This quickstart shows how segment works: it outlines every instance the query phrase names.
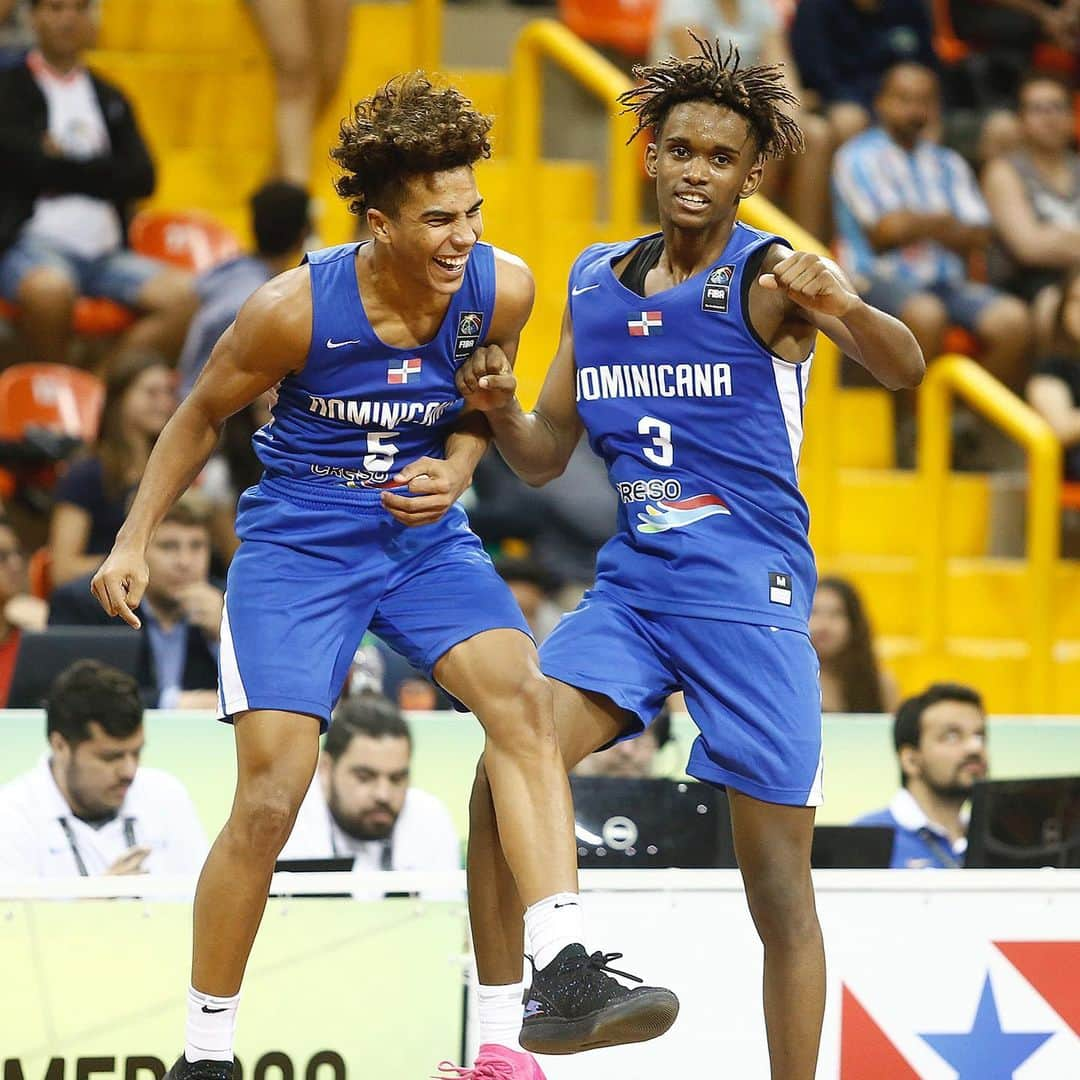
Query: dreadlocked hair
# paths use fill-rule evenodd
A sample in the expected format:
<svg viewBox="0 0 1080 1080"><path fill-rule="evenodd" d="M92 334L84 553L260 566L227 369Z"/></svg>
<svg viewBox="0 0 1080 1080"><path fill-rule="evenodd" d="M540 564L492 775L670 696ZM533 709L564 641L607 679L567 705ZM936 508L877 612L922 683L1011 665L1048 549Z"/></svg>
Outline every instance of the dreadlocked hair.
<svg viewBox="0 0 1080 1080"><path fill-rule="evenodd" d="M361 216L372 205L390 213L397 212L404 181L413 176L473 165L476 161L490 157L491 147L488 135L494 120L474 110L472 103L453 87L436 87L421 70L395 77L367 99L361 100L341 123L339 144L331 151L331 158L346 172L334 182L338 194L349 201L349 210Z"/></svg>
<svg viewBox="0 0 1080 1080"><path fill-rule="evenodd" d="M676 105L690 101L707 101L729 109L745 118L763 158L781 158L804 149L803 135L798 123L786 109L799 107L799 99L784 83L781 65L757 65L741 68L739 50L731 42L723 55L720 41L708 42L690 32L701 52L687 59L669 57L650 65L635 65L632 73L642 83L618 96L624 112L636 115L638 122L629 142L645 129L660 130L668 114Z"/></svg>

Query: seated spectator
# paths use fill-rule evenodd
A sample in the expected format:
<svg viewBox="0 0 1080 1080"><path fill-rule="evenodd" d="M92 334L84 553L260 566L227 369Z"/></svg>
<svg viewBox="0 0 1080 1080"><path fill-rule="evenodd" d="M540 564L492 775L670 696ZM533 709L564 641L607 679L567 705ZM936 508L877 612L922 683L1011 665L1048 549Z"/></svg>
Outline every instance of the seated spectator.
<svg viewBox="0 0 1080 1080"><path fill-rule="evenodd" d="M892 868L949 868L961 866L967 845L967 819L965 811L975 781L985 778L988 770L986 717L980 695L971 688L957 684L938 683L900 705L894 721L894 742L901 772L901 787L887 808L861 817L853 824L892 827L895 831Z"/></svg>
<svg viewBox="0 0 1080 1080"><path fill-rule="evenodd" d="M560 608L550 600L558 581L530 558L515 558L502 556L493 560L496 570L509 587L524 615L538 645L554 628L562 614Z"/></svg>
<svg viewBox="0 0 1080 1080"><path fill-rule="evenodd" d="M1026 390L1027 401L1049 424L1063 444L1065 479L1074 482L1080 481L1080 267L1076 267L1066 277L1052 330L1051 354L1036 365Z"/></svg>
<svg viewBox="0 0 1080 1080"><path fill-rule="evenodd" d="M809 623L810 637L819 658L822 712L865 713L892 712L898 699L898 688L891 675L879 667L874 651L872 631L858 593L847 580L827 576L819 582L813 602Z"/></svg>
<svg viewBox="0 0 1080 1080"><path fill-rule="evenodd" d="M397 707L380 694L367 693L344 699L336 709L320 755L316 775L300 809L292 832L280 856L282 860L337 857L351 857L356 870L457 870L461 864L460 842L448 811L437 798L409 784L413 745L410 730Z"/></svg>
<svg viewBox="0 0 1080 1080"><path fill-rule="evenodd" d="M879 125L845 144L833 159L834 211L841 258L867 302L900 318L913 331L928 362L940 354L944 332L950 324L960 325L979 337L982 365L1013 388L1022 385L1031 326L1026 306L1019 300L968 278L965 260L971 253L984 250L990 238L990 217L970 167L956 153L930 141L924 135L938 108L938 82L933 70L906 62L889 69L875 101Z"/></svg>
<svg viewBox="0 0 1080 1080"><path fill-rule="evenodd" d="M934 69L937 64L928 4L923 0L799 0L790 33L791 46L803 85L815 95L804 99L804 104L820 106L832 129L833 145L837 147L870 125L873 102L885 73L897 63L911 62Z"/></svg>
<svg viewBox="0 0 1080 1080"><path fill-rule="evenodd" d="M628 778L650 778L657 775L656 763L658 754L671 738L671 713L666 705L649 727L637 737L622 740L583 759L573 771L576 776L598 776Z"/></svg>
<svg viewBox="0 0 1080 1080"><path fill-rule="evenodd" d="M1052 75L1036 73L1027 76L1020 86L1018 108L1022 145L1015 153L990 161L983 176L983 187L1002 246L996 251L992 276L998 285L1032 303L1037 340L1044 348L1049 342L1053 314L1060 296L1060 283L1067 269L1080 264L1080 156L1073 148L1073 116L1071 95L1066 85Z"/></svg>
<svg viewBox="0 0 1080 1080"><path fill-rule="evenodd" d="M253 292L272 278L298 264L303 253L303 242L310 231L309 198L304 189L286 181L272 181L260 187L250 199L251 223L256 242L256 252L238 256L206 271L197 278L194 285L199 301L199 307L188 329L178 364L181 398L186 397L209 357L214 346Z"/></svg>
<svg viewBox="0 0 1080 1080"><path fill-rule="evenodd" d="M146 552L149 580L143 600L136 610L142 622L144 649L140 667L139 684L147 700L159 708L215 708L217 704L217 664L224 598L223 590L209 579L210 543L210 507L197 493L189 492L174 504L162 520ZM90 574L54 590L51 599L49 622L54 625L116 625L89 591Z"/></svg>
<svg viewBox="0 0 1080 1080"><path fill-rule="evenodd" d="M131 353L118 360L108 375L97 443L87 455L73 462L53 491L54 506L50 523L49 545L52 555L52 579L59 586L97 569L110 549L126 515L128 504L140 479L156 439L176 407L174 376L162 358L154 354Z"/></svg>
<svg viewBox="0 0 1080 1080"><path fill-rule="evenodd" d="M58 677L50 693L46 710L49 751L37 767L0 788L0 878L65 877L150 873L161 874L197 874L208 852L207 841L193 805L181 782L166 772L139 766L145 742L142 704L134 679L96 661L85 660L75 663Z"/></svg>
<svg viewBox="0 0 1080 1080"><path fill-rule="evenodd" d="M90 0L31 0L30 14L37 45L19 65L0 71L0 169L6 180L0 191L0 296L19 305L21 330L36 361L64 361L71 334L73 305L80 294L105 297L134 308L141 316L125 335L123 346L157 350L175 357L196 302L189 274L124 250L126 223L132 201L152 194L155 170L127 99L120 90L86 70L81 59L94 34Z"/></svg>
<svg viewBox="0 0 1080 1080"><path fill-rule="evenodd" d="M690 32L702 39L728 41L738 49L742 65L782 64L788 89L802 99L803 90L778 13L772 3L749 0L661 0L657 16L652 50L654 60L671 54L686 59L698 51ZM827 122L821 117L802 109L797 115L804 141L804 151L799 155L767 163L760 192L766 197L784 207L794 220L816 238L824 239L828 232L828 184L831 138Z"/></svg>
<svg viewBox="0 0 1080 1080"><path fill-rule="evenodd" d="M4 707L7 703L21 638L22 630L44 630L48 611L46 603L26 592L26 567L19 539L11 522L0 512L0 707Z"/></svg>

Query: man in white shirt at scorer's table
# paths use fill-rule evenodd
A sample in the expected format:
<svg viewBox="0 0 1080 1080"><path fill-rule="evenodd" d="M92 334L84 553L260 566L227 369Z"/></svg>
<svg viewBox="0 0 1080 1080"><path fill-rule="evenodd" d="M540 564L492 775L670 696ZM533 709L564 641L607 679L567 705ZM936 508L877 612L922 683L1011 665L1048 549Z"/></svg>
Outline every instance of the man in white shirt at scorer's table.
<svg viewBox="0 0 1080 1080"><path fill-rule="evenodd" d="M448 810L435 796L411 786L412 735L397 706L378 693L365 692L342 700L334 712L311 787L300 808L292 833L281 854L281 861L335 858L352 859L354 871L402 870L417 871L459 870L461 863L460 841ZM356 896L381 896L381 890L357 889ZM443 888L424 892L425 899L448 895Z"/></svg>
<svg viewBox="0 0 1080 1080"><path fill-rule="evenodd" d="M46 709L49 751L35 767L0 788L0 879L67 878L122 874L197 875L209 846L191 799L180 781L162 770L140 767L140 757L145 744L142 701L134 678L94 660L80 660L63 672L53 684Z"/></svg>

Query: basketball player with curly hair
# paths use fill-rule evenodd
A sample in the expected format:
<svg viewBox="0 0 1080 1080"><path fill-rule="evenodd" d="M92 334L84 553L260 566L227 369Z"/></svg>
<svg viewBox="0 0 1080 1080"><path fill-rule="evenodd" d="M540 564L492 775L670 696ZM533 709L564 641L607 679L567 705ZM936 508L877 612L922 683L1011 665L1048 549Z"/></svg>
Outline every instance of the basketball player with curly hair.
<svg viewBox="0 0 1080 1080"><path fill-rule="evenodd" d="M539 963L561 958L554 1009L569 1022L587 999L601 1027L614 1017L618 1042L657 1034L672 1022L678 1005L669 990L623 988L583 949L570 792L554 735L552 696L524 618L456 504L490 437L483 415L464 415L454 371L483 343L513 357L533 300L533 278L521 260L481 242L481 205L472 166L490 155L489 121L453 88L440 88L418 73L397 78L354 108L331 155L344 171L337 188L370 228L372 240L308 253L304 263L259 288L218 342L201 376L159 438L124 527L91 587L105 609L136 627L147 581L146 547L165 511L202 469L228 416L279 385L272 420L253 437L265 474L240 500L237 523L241 545L230 566L219 659L219 717L234 724L239 772L234 805L203 869L195 899L193 963L185 1051L169 1073L173 1080L229 1080L233 1073L233 1032L242 976L264 909L272 870L314 773L320 740L360 639L369 628L476 714L486 733L484 759L507 863L527 914L531 946Z"/></svg>
<svg viewBox="0 0 1080 1080"><path fill-rule="evenodd" d="M673 692L681 690L700 733L689 756L688 773L728 791L737 854L753 919L765 948L764 1005L773 1080L813 1080L826 994L824 952L809 870L814 808L821 800L821 726L817 663L806 625L817 578L797 472L807 380L816 334L823 331L889 388L915 386L925 366L916 341L902 323L862 302L835 263L737 221L739 204L758 188L764 160L798 152L802 136L789 111L797 104L775 66L740 67L737 51L698 40L700 54L635 69L640 84L621 98L650 137L645 168L656 185L661 231L655 235L587 248L571 269L561 340L536 408L527 414L516 401L512 361L496 345L481 349L457 375L467 402L485 411L501 453L522 479L539 486L562 472L583 430L606 463L620 502L619 530L598 555L596 585L542 644L541 668L554 683L557 730L567 768L600 747L641 733ZM492 811L490 778L480 773L472 801L474 937L481 982L508 980L521 933L520 903L502 861ZM537 972L525 1012L522 1043L552 1049L564 1024L545 1015L546 972Z"/></svg>

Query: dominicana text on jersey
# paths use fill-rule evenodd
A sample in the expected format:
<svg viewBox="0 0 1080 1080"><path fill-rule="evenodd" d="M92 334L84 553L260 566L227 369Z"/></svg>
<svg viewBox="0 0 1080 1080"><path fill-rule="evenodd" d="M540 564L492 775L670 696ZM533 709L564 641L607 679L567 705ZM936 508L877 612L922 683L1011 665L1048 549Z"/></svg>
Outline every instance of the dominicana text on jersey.
<svg viewBox="0 0 1080 1080"><path fill-rule="evenodd" d="M252 442L269 478L317 484L320 498L354 489L369 490L387 486L398 469L420 457L444 457L444 443L463 407L454 382L457 368L474 352L490 327L495 293L494 251L490 245L478 242L470 255L461 288L454 294L437 334L427 343L411 348L395 348L382 343L370 324L360 294L356 271L356 243L309 253L313 307L312 340L305 368L282 382L273 422L256 433Z"/></svg>
<svg viewBox="0 0 1080 1080"><path fill-rule="evenodd" d="M596 588L613 592L632 605L653 610L805 630L817 577L808 537L809 515L796 480L810 360L795 365L773 355L748 324L746 300L751 282L746 261L779 238L737 223L720 260L682 284L645 298L621 284L611 267L640 241L590 246L571 270L569 293L575 345L577 405L593 448L604 460L619 498L619 531L599 552Z"/></svg>

